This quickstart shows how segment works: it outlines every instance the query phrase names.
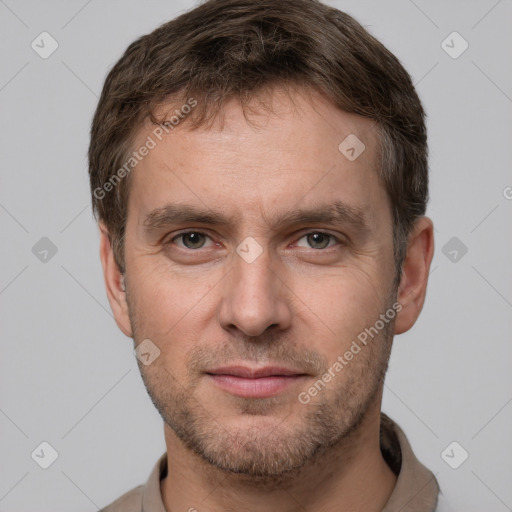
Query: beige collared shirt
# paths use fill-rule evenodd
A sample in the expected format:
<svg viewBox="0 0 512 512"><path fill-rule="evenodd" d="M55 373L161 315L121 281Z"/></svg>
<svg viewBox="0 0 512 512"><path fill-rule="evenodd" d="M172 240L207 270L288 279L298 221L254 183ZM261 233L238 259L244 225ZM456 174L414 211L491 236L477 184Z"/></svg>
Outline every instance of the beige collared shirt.
<svg viewBox="0 0 512 512"><path fill-rule="evenodd" d="M435 476L424 466L416 458L404 433L399 426L383 413L381 413L381 423L380 442L381 450L386 461L391 468L398 476L395 488L382 512L435 512L438 499L439 488ZM105 508L100 512L166 512L163 504L160 487L160 481L167 471L167 458L165 453L158 461L145 484L137 487L125 494Z"/></svg>

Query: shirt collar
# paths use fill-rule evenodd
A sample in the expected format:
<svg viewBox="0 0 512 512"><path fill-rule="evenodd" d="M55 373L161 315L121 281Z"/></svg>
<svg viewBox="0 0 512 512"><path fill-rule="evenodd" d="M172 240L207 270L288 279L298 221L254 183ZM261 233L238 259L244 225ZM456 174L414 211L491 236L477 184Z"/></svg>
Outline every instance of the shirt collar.
<svg viewBox="0 0 512 512"><path fill-rule="evenodd" d="M437 504L439 489L437 481L433 473L420 463L414 454L409 442L400 427L385 414L381 412L380 446L384 457L387 463L397 476L397 481L394 489L382 512L434 512ZM154 467L143 489L142 500L142 512L166 512L161 496L160 481L167 473L167 457L164 452Z"/></svg>
<svg viewBox="0 0 512 512"><path fill-rule="evenodd" d="M419 462L413 452L410 444L402 429L385 414L381 412L381 450L387 463L399 475L394 489L382 512L434 512L436 508L439 490L437 480L432 472Z"/></svg>

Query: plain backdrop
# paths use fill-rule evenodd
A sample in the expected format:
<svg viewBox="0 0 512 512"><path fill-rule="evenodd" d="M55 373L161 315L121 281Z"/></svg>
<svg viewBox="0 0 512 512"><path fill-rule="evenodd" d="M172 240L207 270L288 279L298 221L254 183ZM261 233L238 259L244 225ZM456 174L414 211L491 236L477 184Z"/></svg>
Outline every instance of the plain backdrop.
<svg viewBox="0 0 512 512"><path fill-rule="evenodd" d="M90 123L106 74L131 41L194 5L191 1L72 1L0 0L0 103L2 127L0 140L1 308L0 399L0 510L4 512L96 510L145 480L164 447L162 421L146 394L132 350L132 340L124 336L114 323L104 289L98 250L99 237L91 212L86 161ZM431 199L428 212L435 224L436 248L424 311L412 331L396 337L385 389L383 408L405 431L418 458L434 472L446 496L464 512L504 512L512 509L512 199L512 30L512 1L381 0L377 1L339 0L328 3L350 13L397 55L412 76L428 115L431 179ZM59 456L47 470L35 463L43 441L49 443ZM464 449L470 455L456 470L449 466L441 453L454 441L458 458ZM56 44L40 33L47 31L59 47L46 59L30 45L44 37L46 51ZM467 50L453 58L466 44Z"/></svg>

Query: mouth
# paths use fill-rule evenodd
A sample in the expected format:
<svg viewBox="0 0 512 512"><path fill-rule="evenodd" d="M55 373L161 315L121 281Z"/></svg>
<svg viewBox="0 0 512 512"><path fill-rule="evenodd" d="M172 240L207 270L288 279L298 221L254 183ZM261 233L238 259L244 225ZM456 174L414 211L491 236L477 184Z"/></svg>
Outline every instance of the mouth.
<svg viewBox="0 0 512 512"><path fill-rule="evenodd" d="M241 366L232 366L219 368L206 372L206 374L216 386L225 391L234 395L245 398L266 398L274 396L304 380L308 375L300 371L288 368L280 367L272 367L252 368Z"/></svg>

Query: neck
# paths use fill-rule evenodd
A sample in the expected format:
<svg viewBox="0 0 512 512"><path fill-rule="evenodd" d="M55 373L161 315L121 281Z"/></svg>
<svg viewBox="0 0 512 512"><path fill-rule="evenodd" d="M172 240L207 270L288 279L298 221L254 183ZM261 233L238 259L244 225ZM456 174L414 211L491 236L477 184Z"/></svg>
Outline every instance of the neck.
<svg viewBox="0 0 512 512"><path fill-rule="evenodd" d="M319 454L298 472L286 480L282 479L273 483L251 480L246 476L227 473L212 466L186 448L169 427L165 425L168 469L166 478L161 481L161 489L164 504L167 510L193 510L215 512L244 509L253 512L266 512L271 509L286 512L299 512L305 509L323 512L332 512L342 510L363 510L367 512L381 511L391 495L397 478L382 457L379 440L380 426L380 400L378 406L369 410L356 431L337 445Z"/></svg>

